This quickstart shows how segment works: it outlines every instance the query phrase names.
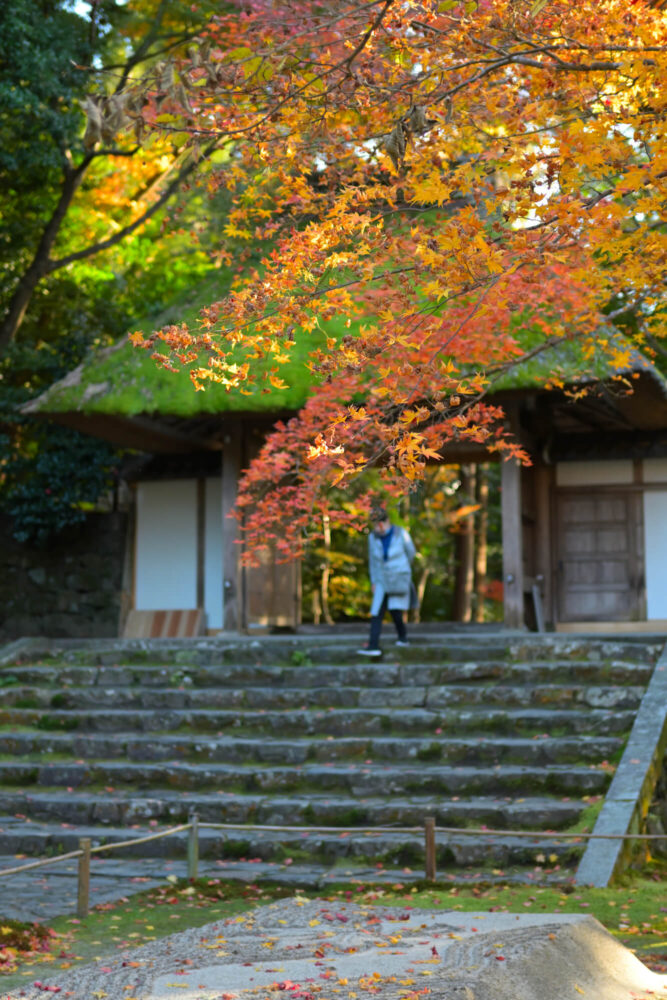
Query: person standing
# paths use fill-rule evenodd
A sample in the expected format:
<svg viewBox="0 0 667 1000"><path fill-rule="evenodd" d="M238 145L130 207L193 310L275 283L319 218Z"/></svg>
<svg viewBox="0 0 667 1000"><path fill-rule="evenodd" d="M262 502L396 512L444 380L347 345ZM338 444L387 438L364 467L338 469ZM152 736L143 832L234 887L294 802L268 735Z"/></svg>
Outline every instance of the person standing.
<svg viewBox="0 0 667 1000"><path fill-rule="evenodd" d="M369 645L358 650L359 655L377 657L381 655L379 642L384 614L389 610L397 632L396 646L408 646L404 614L410 608L412 585L412 563L417 551L407 530L392 524L384 508L372 512L372 530L369 536L368 548L369 572L373 597L371 611Z"/></svg>

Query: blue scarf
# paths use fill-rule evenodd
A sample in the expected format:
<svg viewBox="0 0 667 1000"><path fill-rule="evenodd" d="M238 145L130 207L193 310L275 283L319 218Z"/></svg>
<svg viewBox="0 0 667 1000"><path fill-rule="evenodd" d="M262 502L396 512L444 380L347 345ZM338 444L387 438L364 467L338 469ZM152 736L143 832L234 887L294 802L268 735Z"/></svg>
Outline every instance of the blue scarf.
<svg viewBox="0 0 667 1000"><path fill-rule="evenodd" d="M391 542L393 535L394 530L394 526L392 525L387 533L381 536L380 537L383 549L383 555L384 561L387 561L388 556L388 552Z"/></svg>

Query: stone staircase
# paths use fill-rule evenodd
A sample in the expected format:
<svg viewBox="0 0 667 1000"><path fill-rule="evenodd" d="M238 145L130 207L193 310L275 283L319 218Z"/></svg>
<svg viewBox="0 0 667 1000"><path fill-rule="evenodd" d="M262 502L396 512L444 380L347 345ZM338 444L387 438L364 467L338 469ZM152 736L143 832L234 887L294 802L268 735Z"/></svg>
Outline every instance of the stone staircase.
<svg viewBox="0 0 667 1000"><path fill-rule="evenodd" d="M225 860L231 875L235 859L259 859L274 866L323 865L347 878L364 870L424 872L423 834L387 831L386 827L419 827L430 814L441 829L436 834L438 871L448 877L565 879L573 872L584 845L562 840L464 834L455 831L485 827L515 832L590 829L663 644L656 642L500 635L424 637L408 648L386 653L382 662L358 661L355 638L268 638L260 640L63 644L48 656L0 668L0 854L42 855L75 849L81 835L106 844L182 822L195 810L201 822L327 828L323 830L200 830L200 856ZM186 833L125 850L125 854L183 858Z"/></svg>

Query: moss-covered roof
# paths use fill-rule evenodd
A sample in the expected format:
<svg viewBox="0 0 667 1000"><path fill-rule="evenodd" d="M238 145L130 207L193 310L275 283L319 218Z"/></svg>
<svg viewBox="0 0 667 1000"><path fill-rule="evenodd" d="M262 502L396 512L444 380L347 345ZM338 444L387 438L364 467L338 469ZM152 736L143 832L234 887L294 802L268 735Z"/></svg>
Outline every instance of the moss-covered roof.
<svg viewBox="0 0 667 1000"><path fill-rule="evenodd" d="M313 377L306 364L309 351L323 343L324 337L316 332L292 345L289 362L280 365L279 374L288 387L280 390L272 386L266 394L259 389L249 396L210 381L204 391L197 392L185 373L176 374L157 366L149 351L133 347L126 338L112 346L94 351L75 369L26 406L24 412L43 413L119 414L127 417L157 413L185 418L225 412L246 412L269 413L297 410L302 406L313 386ZM215 271L193 291L172 304L160 315L148 318L131 329L147 334L169 324L185 323L195 328L200 309L228 293L229 272ZM274 361L255 363L259 369L273 367Z"/></svg>
<svg viewBox="0 0 667 1000"><path fill-rule="evenodd" d="M599 347L593 352L589 341L565 340L545 347L531 356L531 352L540 346L543 335L528 328L516 331L517 337L527 356L519 361L507 371L495 376L491 375L491 391L495 392L520 389L551 388L558 385L571 386L601 382L631 372L641 372L653 378L667 395L667 380L657 368L616 331L601 331Z"/></svg>
<svg viewBox="0 0 667 1000"><path fill-rule="evenodd" d="M156 414L184 418L229 412L268 414L299 410L317 383L307 365L308 355L315 346L322 346L323 336L317 333L297 339L291 350L289 362L280 366L279 375L288 387L262 392L260 387L250 396L211 382L203 392L196 392L189 378L183 373L175 374L157 366L147 351L135 348L126 339L111 347L94 352L76 369L24 408L24 412L47 414L68 413L133 416L140 414ZM491 393L607 380L623 372L641 371L658 383L660 392L667 397L667 380L647 359L614 336L615 362L608 351L600 350L591 356L587 348L575 340L560 342L518 362L507 371L492 377ZM195 326L200 309L226 294L230 283L229 271L213 272L189 294L172 303L162 314L148 318L133 328L147 334L165 325L179 323ZM515 330L517 340L528 354L539 345L543 332L534 330L528 325ZM274 362L257 361L258 368L271 367ZM329 335L337 332L327 323Z"/></svg>

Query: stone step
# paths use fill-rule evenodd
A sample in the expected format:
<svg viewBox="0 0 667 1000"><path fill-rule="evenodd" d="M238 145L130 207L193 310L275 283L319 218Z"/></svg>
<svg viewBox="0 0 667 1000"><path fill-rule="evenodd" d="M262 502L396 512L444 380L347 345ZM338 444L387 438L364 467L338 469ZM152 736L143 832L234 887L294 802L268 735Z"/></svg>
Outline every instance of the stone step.
<svg viewBox="0 0 667 1000"><path fill-rule="evenodd" d="M119 759L140 762L179 761L197 763L303 765L307 763L349 761L419 762L424 766L437 762L462 765L504 765L597 764L612 759L622 748L624 740L616 736L537 737L525 738L504 736L461 738L433 734L425 738L403 737L277 739L268 737L198 736L191 733L147 735L124 731L109 735L95 733L16 731L0 730L0 753L18 757L30 754L89 759Z"/></svg>
<svg viewBox="0 0 667 1000"><path fill-rule="evenodd" d="M116 787L130 785L143 793L148 788L160 795L160 789L207 791L222 788L226 791L245 792L283 793L296 790L303 792L316 790L355 795L438 794L454 795L511 794L530 789L531 794L546 792L553 794L603 794L610 781L609 769L593 765L543 766L452 767L420 764L416 767L355 764L310 764L280 767L173 763L152 764L123 761L89 761L52 762L16 760L0 762L0 785L38 786L78 788L94 785Z"/></svg>
<svg viewBox="0 0 667 1000"><path fill-rule="evenodd" d="M21 815L34 820L59 821L80 824L98 823L123 826L154 820L170 823L186 822L190 811L195 810L202 821L224 823L257 823L263 825L312 825L339 826L352 832L356 826L422 825L425 816L432 815L444 826L488 825L501 829L563 829L575 823L588 803L578 799L533 796L517 799L482 796L466 799L448 800L423 796L360 799L338 794L327 797L315 794L288 796L252 794L151 791L145 794L113 790L105 793L92 793L57 790L32 790L25 792L0 787L0 814Z"/></svg>
<svg viewBox="0 0 667 1000"><path fill-rule="evenodd" d="M273 709L322 707L365 708L404 708L413 707L444 708L463 705L548 706L552 708L580 707L614 709L637 709L645 688L639 685L523 684L488 683L483 685L462 684L404 687L312 687L180 688L122 686L115 688L94 686L59 689L32 685L19 685L3 691L2 701L5 708L54 708L76 710L97 707L103 697L106 708L153 709L214 708Z"/></svg>
<svg viewBox="0 0 667 1000"><path fill-rule="evenodd" d="M257 885L276 884L296 890L318 890L328 895L333 888L345 883L352 886L352 892L364 893L371 887L405 889L423 880L425 873L423 868L377 866L373 864L359 864L346 858L334 865L295 863L267 862L256 859L219 861L201 858L198 868L200 877ZM12 914L16 920L46 922L65 913L75 913L77 898L77 861L72 859L47 867L38 873L29 871L12 877ZM112 855L93 855L91 870L91 892L93 905L122 902L129 892L140 888L144 891L163 886L169 876L187 879L187 863L186 859L140 858L119 858ZM445 891L455 885L533 884L561 886L571 873L560 866L523 868L509 866L501 870L484 867L437 871L438 882ZM12 855L0 856L0 869L12 867L17 863Z"/></svg>
<svg viewBox="0 0 667 1000"><path fill-rule="evenodd" d="M288 687L305 691L312 688L383 687L420 687L493 680L517 684L552 683L608 685L647 684L654 664L649 662L548 660L529 662L475 659L440 663L365 662L349 665L319 663L308 666L290 666L270 664L224 663L207 666L96 666L16 665L0 669L4 696L15 685L70 687L101 687L115 689L126 687L149 687L178 689L183 687L266 688Z"/></svg>
<svg viewBox="0 0 667 1000"><path fill-rule="evenodd" d="M263 664L358 663L357 649L366 637L366 629L360 629L354 634L339 628L334 635L324 635L272 636L231 640L227 637L200 637L196 639L74 640L36 640L19 655L25 660L54 664L113 666L122 663L131 665L202 666L224 663ZM526 661L535 660L589 660L593 662L619 660L654 663L664 644L664 638L659 636L621 636L617 638L544 634L513 634L503 631L462 635L449 628L441 632L421 631L418 626L413 632L410 648L396 649L387 634L385 638L385 658L404 663L441 661L458 662L477 659Z"/></svg>
<svg viewBox="0 0 667 1000"><path fill-rule="evenodd" d="M105 732L125 731L129 728L138 732L169 731L184 729L204 734L229 731L271 734L278 732L288 735L314 734L371 736L386 733L435 733L440 730L453 733L549 733L553 730L575 734L619 734L629 731L635 716L631 710L610 711L603 709L570 710L554 709L507 709L500 707L491 709L477 708L467 710L391 709L339 709L295 711L231 711L196 709L86 709L79 711L52 709L45 713L38 709L0 708L0 726L32 726L42 729Z"/></svg>
<svg viewBox="0 0 667 1000"><path fill-rule="evenodd" d="M424 867L424 838L422 833L362 833L351 837L344 832L294 831L272 831L248 828L236 830L199 830L200 857L209 859L250 860L281 862L307 861L330 865L342 862L366 860L374 865ZM583 849L583 842L550 839L548 834L540 838L524 837L442 833L436 829L436 848L438 868L444 870L451 866L491 866L495 869L511 865L539 866L569 865L575 863ZM33 857L64 853L78 848L80 837L89 837L94 845L116 843L157 833L162 827L137 826L130 830L97 825L70 827L60 824L29 823L17 818L0 816L0 853ZM187 851L187 831L161 839L109 852L106 857L146 857L185 858Z"/></svg>

